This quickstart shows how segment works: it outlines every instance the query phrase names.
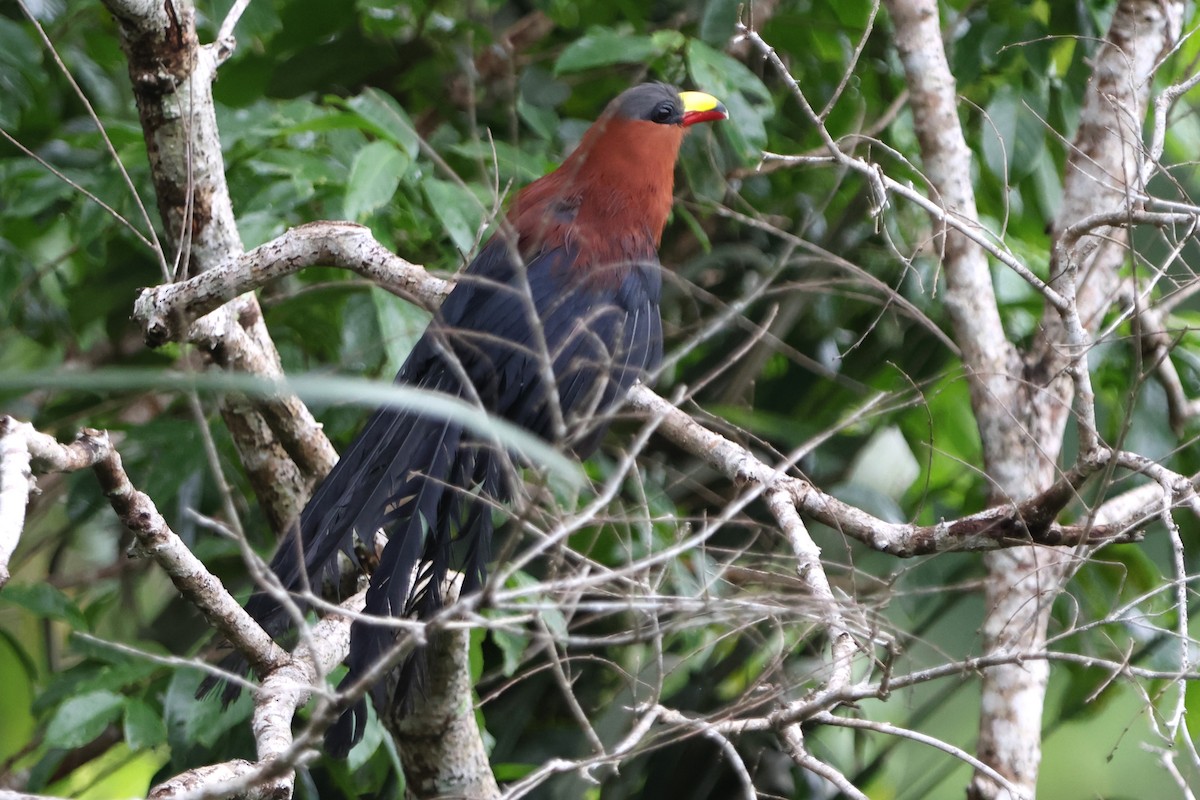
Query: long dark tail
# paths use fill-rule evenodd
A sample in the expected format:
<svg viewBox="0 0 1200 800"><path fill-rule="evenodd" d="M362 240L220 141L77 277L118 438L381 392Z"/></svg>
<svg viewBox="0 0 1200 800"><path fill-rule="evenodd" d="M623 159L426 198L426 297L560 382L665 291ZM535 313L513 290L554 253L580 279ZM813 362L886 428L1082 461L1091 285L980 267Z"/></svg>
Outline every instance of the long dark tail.
<svg viewBox="0 0 1200 800"><path fill-rule="evenodd" d="M502 453L471 438L458 424L445 423L421 455L427 469L404 476L394 496L402 498L401 504L392 508L380 527L392 533L367 591L365 615L384 617L412 616L428 620L444 606L443 586L452 565L463 574L462 595L482 588L493 535L493 507L512 496ZM353 625L347 674L339 688L348 688L385 655L395 642L395 629L361 620ZM408 706L414 692L422 691L424 680L424 653L416 652L401 668L393 697L387 698L386 682L377 682L372 690L377 709ZM325 737L327 749L334 755L342 754L361 738L367 717L364 700L346 711Z"/></svg>
<svg viewBox="0 0 1200 800"><path fill-rule="evenodd" d="M408 410L381 409L372 418L305 507L298 526L284 538L270 566L288 592L321 591L322 585L337 585L337 555L340 551L356 562L355 536L373 548L375 532L383 529L389 538L368 588L365 613L372 616L429 618L443 606L442 587L451 565L464 573L463 594L482 587L493 534L493 508L512 497L506 455L476 438L456 422L419 416ZM353 625L345 686L349 686L392 647L396 629L359 620ZM326 746L333 755L343 754L361 738L367 716L364 700L345 712L327 735ZM291 622L281 603L266 592L252 595L245 608L273 637L283 632ZM403 667L393 702L402 703L422 680L420 655ZM245 671L245 661L234 654L224 666ZM382 681L373 689L379 709L386 701ZM226 703L237 697L238 687L229 684L222 695ZM199 690L206 693L216 682L210 679Z"/></svg>

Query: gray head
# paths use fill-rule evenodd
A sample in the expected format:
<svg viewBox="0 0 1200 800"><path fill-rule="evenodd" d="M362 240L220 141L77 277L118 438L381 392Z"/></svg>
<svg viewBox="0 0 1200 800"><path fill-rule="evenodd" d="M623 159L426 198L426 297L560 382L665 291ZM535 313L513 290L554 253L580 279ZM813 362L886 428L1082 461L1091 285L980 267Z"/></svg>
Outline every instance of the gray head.
<svg viewBox="0 0 1200 800"><path fill-rule="evenodd" d="M606 116L633 121L646 121L658 124L688 126L695 123L729 118L724 106L712 96L701 92L680 92L676 87L660 82L651 82L630 88L613 100L606 111Z"/></svg>

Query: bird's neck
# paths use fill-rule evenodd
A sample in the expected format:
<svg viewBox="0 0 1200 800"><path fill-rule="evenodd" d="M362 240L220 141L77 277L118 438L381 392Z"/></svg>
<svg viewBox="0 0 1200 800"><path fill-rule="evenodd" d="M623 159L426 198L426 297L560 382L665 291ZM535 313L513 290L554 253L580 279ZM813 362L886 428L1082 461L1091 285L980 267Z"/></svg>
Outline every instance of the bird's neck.
<svg viewBox="0 0 1200 800"><path fill-rule="evenodd" d="M615 286L638 264L657 263L657 252L673 198L673 170L683 133L681 127L611 119L598 121L585 135L580 144L558 169L527 186L516 198L510 219L519 237L518 246L525 257L557 247L568 247L574 254L571 267L588 275L591 281Z"/></svg>
<svg viewBox="0 0 1200 800"><path fill-rule="evenodd" d="M683 127L613 119L596 122L584 135L581 143L559 168L528 185L517 197L510 216L522 254L528 258L552 248L565 247L575 254L570 266L594 284L610 288L618 286L635 266L658 263L658 250L673 198L674 166L683 138Z"/></svg>
<svg viewBox="0 0 1200 800"><path fill-rule="evenodd" d="M581 228L594 228L612 236L641 236L656 252L672 204L674 167L683 133L682 128L640 121L610 119L596 122L557 172L563 174L566 185L580 198L576 224Z"/></svg>

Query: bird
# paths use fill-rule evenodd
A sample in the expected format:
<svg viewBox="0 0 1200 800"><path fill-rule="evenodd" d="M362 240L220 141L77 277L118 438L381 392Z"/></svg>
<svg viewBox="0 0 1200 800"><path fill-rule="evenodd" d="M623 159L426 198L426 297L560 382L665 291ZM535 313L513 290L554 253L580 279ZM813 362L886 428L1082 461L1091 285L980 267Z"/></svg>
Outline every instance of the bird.
<svg viewBox="0 0 1200 800"><path fill-rule="evenodd" d="M462 273L396 375L395 383L463 399L585 459L597 449L610 417L634 383L656 370L664 351L659 305L662 282L658 250L672 204L674 168L686 128L697 123L729 118L725 106L711 95L653 81L629 88L611 101L559 167L518 191L503 222ZM514 498L517 487L516 460L457 421L407 408L384 407L377 410L319 486L280 545L269 566L284 588L295 593L335 578L339 551L356 561L355 537L372 547L377 530L388 536L366 592L365 616L431 618L443 606L442 585L452 565L463 575L462 596L483 588L494 530L493 510ZM394 646L396 629L374 624L365 617L353 622L345 686L351 685ZM362 737L366 721L365 699L344 711L326 734L327 752L342 756ZM274 636L287 626L288 617L278 599L266 591L251 595L245 609ZM371 690L378 709L387 699L382 680ZM390 702L404 703L405 678Z"/></svg>

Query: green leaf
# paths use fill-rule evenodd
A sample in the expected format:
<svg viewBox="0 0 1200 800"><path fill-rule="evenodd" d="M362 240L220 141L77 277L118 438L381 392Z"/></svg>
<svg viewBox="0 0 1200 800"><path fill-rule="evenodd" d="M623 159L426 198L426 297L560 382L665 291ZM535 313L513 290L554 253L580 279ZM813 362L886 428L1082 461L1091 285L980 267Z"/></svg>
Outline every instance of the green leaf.
<svg viewBox="0 0 1200 800"><path fill-rule="evenodd" d="M347 219L358 220L389 202L399 185L400 179L411 163L411 159L389 142L377 141L366 145L355 155L347 185L343 213Z"/></svg>
<svg viewBox="0 0 1200 800"><path fill-rule="evenodd" d="M848 481L833 484L828 487L828 492L835 497L888 522L901 523L906 522L906 516L893 497L873 486L855 482Z"/></svg>
<svg viewBox="0 0 1200 800"><path fill-rule="evenodd" d="M173 748L182 748L194 745L210 747L231 729L249 717L253 701L244 690L235 702L225 708L216 693L197 699L195 694L202 678L196 671L180 670L173 674L164 699L162 719Z"/></svg>
<svg viewBox="0 0 1200 800"><path fill-rule="evenodd" d="M95 739L118 715L125 701L121 695L106 691L97 691L67 699L56 711L47 728L46 743L49 747L68 748L79 747Z"/></svg>
<svg viewBox="0 0 1200 800"><path fill-rule="evenodd" d="M687 227L700 246L703 252L708 253L712 251L712 243L708 233L700 222L691 211L682 205L679 205L675 210L675 214Z"/></svg>
<svg viewBox="0 0 1200 800"><path fill-rule="evenodd" d="M738 8L743 4L742 0L707 0L701 19L699 33L701 39L710 45L719 47L732 36L734 25L737 19Z"/></svg>
<svg viewBox="0 0 1200 800"><path fill-rule="evenodd" d="M476 235L483 218L483 209L480 202L471 192L455 183L430 178L422 182L432 210L441 222L444 228L458 250L465 254L469 253L475 245Z"/></svg>
<svg viewBox="0 0 1200 800"><path fill-rule="evenodd" d="M502 181L514 180L521 184L529 182L542 176L557 164L547 162L543 154L526 152L506 142L496 141L469 140L449 148L450 152L482 163L487 171L497 170ZM518 99L518 113L527 124L546 139L553 139L557 132L558 116L553 111L532 106ZM525 111L530 112L531 116L527 117Z"/></svg>
<svg viewBox="0 0 1200 800"><path fill-rule="evenodd" d="M769 91L758 77L740 62L698 40L693 40L688 44L687 55L689 73L698 88L715 96L724 103L731 117L717 127L745 163L757 163L767 142L765 123L774 113Z"/></svg>
<svg viewBox="0 0 1200 800"><path fill-rule="evenodd" d="M765 104L771 101L770 92L760 78L738 60L697 40L692 40L688 45L687 55L690 73L700 89L715 95L725 103L733 95L743 96L749 101Z"/></svg>
<svg viewBox="0 0 1200 800"><path fill-rule="evenodd" d="M893 500L900 499L920 474L920 465L899 428L895 426L877 427L867 441L854 456L846 478L848 484L860 486L879 493ZM901 513L898 521L904 519Z"/></svg>
<svg viewBox="0 0 1200 800"><path fill-rule="evenodd" d="M124 718L124 736L126 744L133 750L150 749L166 741L166 729L159 713L141 700L131 700L126 704Z"/></svg>
<svg viewBox="0 0 1200 800"><path fill-rule="evenodd" d="M236 32L239 45L243 46L253 41L261 46L283 30L283 24L275 5L267 3L251 3L246 7L244 12L238 21Z"/></svg>
<svg viewBox="0 0 1200 800"><path fill-rule="evenodd" d="M256 175L291 178L293 182L320 183L337 183L345 177L343 171L325 155L302 150L276 148L257 152L246 163L246 167Z"/></svg>
<svg viewBox="0 0 1200 800"><path fill-rule="evenodd" d="M1036 114L1026 107L1024 94L1008 86L998 89L986 107L982 127L982 148L985 162L994 175L1012 182L1030 174L1041 161L1045 142L1044 127Z"/></svg>
<svg viewBox="0 0 1200 800"><path fill-rule="evenodd" d="M667 29L654 31L650 38L659 53L664 53L681 50L686 46L688 39L686 36L678 31Z"/></svg>
<svg viewBox="0 0 1200 800"><path fill-rule="evenodd" d="M386 354L386 361L383 371L387 376L397 372L429 321L429 314L417 306L377 287L371 287L369 296L376 313L381 344Z"/></svg>
<svg viewBox="0 0 1200 800"><path fill-rule="evenodd" d="M610 28L593 27L586 34L563 50L554 66L555 74L574 72L620 63L643 63L662 53L658 43L648 36L623 34Z"/></svg>
<svg viewBox="0 0 1200 800"><path fill-rule="evenodd" d="M419 136L409 116L394 98L378 89L370 88L359 95L347 101L347 105L358 114L367 123L374 132L386 138L401 148L412 159L418 155L420 144Z"/></svg>
<svg viewBox="0 0 1200 800"><path fill-rule="evenodd" d="M556 134L559 122L559 118L554 109L534 105L528 102L522 94L517 103L517 111L522 120L543 139L553 140ZM497 148L502 143L496 142ZM499 148L496 153L499 157ZM536 174L530 177L539 177Z"/></svg>
<svg viewBox="0 0 1200 800"><path fill-rule="evenodd" d="M70 653L90 662L99 662L114 666L122 673L149 665L147 661L140 656L123 650L106 640L84 633L77 633L69 637ZM158 642L141 641L136 643L137 647L148 652L170 655L169 651ZM151 665L151 671L158 668ZM88 608L90 614L93 607Z"/></svg>
<svg viewBox="0 0 1200 800"><path fill-rule="evenodd" d="M14 65L32 65L40 63L41 59L40 45L36 43L30 31L18 23L6 18L0 18L0 63L6 63Z"/></svg>
<svg viewBox="0 0 1200 800"><path fill-rule="evenodd" d="M528 636L495 627L491 632L491 637L493 642L502 653L502 663L501 670L505 677L510 677L515 674L520 665L521 661L530 641Z"/></svg>
<svg viewBox="0 0 1200 800"><path fill-rule="evenodd" d="M270 210L260 210L238 215L237 220L238 231L246 248L252 248L271 240L284 232L284 227L277 214Z"/></svg>
<svg viewBox="0 0 1200 800"><path fill-rule="evenodd" d="M346 764L351 772L355 772L368 762L383 743L385 730L376 713L373 704L368 703L369 717L362 738L355 744L347 755Z"/></svg>
<svg viewBox="0 0 1200 800"><path fill-rule="evenodd" d="M906 438L909 442L924 443L917 446L918 459L927 471L929 486L952 493L951 485L964 491L971 485L970 469L964 469L964 465L978 464L982 456L982 447L976 422L971 410L968 382L960 376L952 375L939 381L925 395L928 405L905 418ZM965 505L965 498L951 496L951 503ZM936 420L930 441L929 419Z"/></svg>
<svg viewBox="0 0 1200 800"><path fill-rule="evenodd" d="M498 763L493 766L493 772L496 779L501 782L506 782L518 780L529 774L535 769L537 765L525 763L507 763Z"/></svg>
<svg viewBox="0 0 1200 800"><path fill-rule="evenodd" d="M40 617L65 621L77 630L87 630L87 624L81 611L70 598L57 589L47 584L25 585L10 585L4 588L3 599L27 610Z"/></svg>
<svg viewBox="0 0 1200 800"><path fill-rule="evenodd" d="M34 677L37 673L36 664L19 641L6 630L0 629L0 685L5 689L0 694L0 718L4 721L0 728L0 761L17 752L27 743L35 727L35 722L31 706L34 693Z"/></svg>
<svg viewBox="0 0 1200 800"><path fill-rule="evenodd" d="M159 369L101 368L87 372L54 370L41 372L19 371L0 371L0 385L9 390L63 388L100 392L138 389L168 391L235 392L256 396L277 396L281 393L294 393L311 402L348 403L371 407L385 405L419 411L431 417L454 420L476 433L515 451L523 458L545 467L550 480L574 486L582 483L583 477L578 462L532 433L460 399L442 393L388 383L346 377L304 376L282 380L269 380L246 374L222 373L178 373Z"/></svg>
<svg viewBox="0 0 1200 800"><path fill-rule="evenodd" d="M18 23L0 16L0 86L3 90L4 101L0 103L0 123L7 129L18 128L22 110L36 107L43 88L46 72L43 66L40 45L35 42L31 34Z"/></svg>

